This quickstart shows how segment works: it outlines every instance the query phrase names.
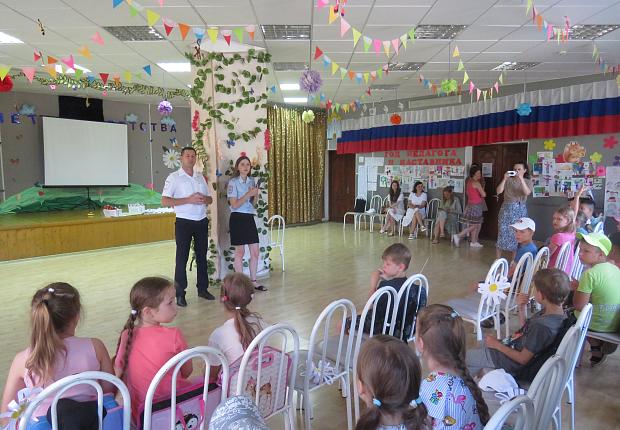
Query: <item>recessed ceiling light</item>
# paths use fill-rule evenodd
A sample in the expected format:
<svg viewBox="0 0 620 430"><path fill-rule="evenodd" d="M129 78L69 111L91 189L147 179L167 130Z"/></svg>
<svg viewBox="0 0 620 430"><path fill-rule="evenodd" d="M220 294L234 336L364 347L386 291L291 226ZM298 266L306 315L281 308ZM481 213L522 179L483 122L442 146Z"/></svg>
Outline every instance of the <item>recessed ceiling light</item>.
<svg viewBox="0 0 620 430"><path fill-rule="evenodd" d="M14 37L2 32L0 32L0 44L23 44L24 42Z"/></svg>
<svg viewBox="0 0 620 430"><path fill-rule="evenodd" d="M124 41L164 41L165 39L154 27L146 26L109 26L103 28L119 40Z"/></svg>
<svg viewBox="0 0 620 430"><path fill-rule="evenodd" d="M388 70L391 71L416 71L420 69L426 63L422 62L406 62L400 63L396 62L398 63L389 63L388 66Z"/></svg>
<svg viewBox="0 0 620 430"><path fill-rule="evenodd" d="M525 70L530 69L540 64L540 62L514 62L506 61L497 66L490 70L496 71L509 70L514 71Z"/></svg>
<svg viewBox="0 0 620 430"><path fill-rule="evenodd" d="M276 71L302 71L307 68L307 64L303 62L274 62L273 64L272 62L273 69Z"/></svg>
<svg viewBox="0 0 620 430"><path fill-rule="evenodd" d="M295 91L300 90L300 85L297 83L282 83L284 84L280 84L280 89L283 91Z"/></svg>
<svg viewBox="0 0 620 430"><path fill-rule="evenodd" d="M620 28L620 25L614 24L607 25L591 24L584 25L575 25L570 27L569 32L569 39L578 40L593 40L601 37L608 33Z"/></svg>
<svg viewBox="0 0 620 430"><path fill-rule="evenodd" d="M309 40L311 37L312 30L310 25L261 25L261 29L265 40Z"/></svg>
<svg viewBox="0 0 620 430"><path fill-rule="evenodd" d="M189 62L164 62L160 63L156 63L159 67L168 72L189 72L191 71L191 67Z"/></svg>
<svg viewBox="0 0 620 430"><path fill-rule="evenodd" d="M296 103L298 104L303 103L307 103L307 97L284 97L283 100L286 103Z"/></svg>
<svg viewBox="0 0 620 430"><path fill-rule="evenodd" d="M423 39L446 40L453 39L468 26L464 25L443 25L426 24L415 27L415 39Z"/></svg>

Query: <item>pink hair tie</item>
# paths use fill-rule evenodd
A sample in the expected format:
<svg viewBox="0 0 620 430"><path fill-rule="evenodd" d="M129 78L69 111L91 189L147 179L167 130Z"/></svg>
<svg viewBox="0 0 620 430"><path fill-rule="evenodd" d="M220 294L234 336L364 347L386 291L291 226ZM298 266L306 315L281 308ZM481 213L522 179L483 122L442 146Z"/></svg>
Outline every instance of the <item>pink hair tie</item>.
<svg viewBox="0 0 620 430"><path fill-rule="evenodd" d="M227 301L230 299L225 295L223 295L221 299L223 302Z"/></svg>

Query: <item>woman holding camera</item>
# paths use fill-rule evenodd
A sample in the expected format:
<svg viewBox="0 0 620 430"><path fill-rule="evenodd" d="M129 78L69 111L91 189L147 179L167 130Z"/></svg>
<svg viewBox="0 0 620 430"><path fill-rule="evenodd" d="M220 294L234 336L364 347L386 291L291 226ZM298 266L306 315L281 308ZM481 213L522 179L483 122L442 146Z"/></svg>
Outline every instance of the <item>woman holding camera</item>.
<svg viewBox="0 0 620 430"><path fill-rule="evenodd" d="M511 252L513 259L517 248L517 242L513 231L510 226L520 219L528 216L526 204L527 196L532 192L533 186L529 174L527 163L521 162L514 165L513 170L505 173L503 178L496 188L497 195L504 193L503 203L500 209L498 220L498 237L496 245L496 254L497 258L501 257L503 251Z"/></svg>

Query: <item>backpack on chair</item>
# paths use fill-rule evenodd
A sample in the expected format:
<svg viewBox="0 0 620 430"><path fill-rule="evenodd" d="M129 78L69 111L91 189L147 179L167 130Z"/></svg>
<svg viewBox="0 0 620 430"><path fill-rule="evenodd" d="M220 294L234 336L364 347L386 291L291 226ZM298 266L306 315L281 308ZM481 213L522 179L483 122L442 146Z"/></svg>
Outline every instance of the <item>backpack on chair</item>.
<svg viewBox="0 0 620 430"><path fill-rule="evenodd" d="M361 213L365 212L366 208L366 199L362 198L357 198L355 202L354 212L359 213Z"/></svg>

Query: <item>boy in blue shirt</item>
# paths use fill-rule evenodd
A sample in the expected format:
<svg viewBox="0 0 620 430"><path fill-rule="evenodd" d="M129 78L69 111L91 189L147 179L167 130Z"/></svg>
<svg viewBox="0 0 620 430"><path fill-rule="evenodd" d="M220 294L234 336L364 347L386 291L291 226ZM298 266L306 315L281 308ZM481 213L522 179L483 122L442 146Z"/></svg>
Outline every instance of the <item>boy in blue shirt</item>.
<svg viewBox="0 0 620 430"><path fill-rule="evenodd" d="M535 222L530 218L524 217L526 218L521 218L515 223L509 226L513 228L516 239L518 243L518 247L513 261L510 263L509 276L511 278L516 266L522 256L528 253L530 253L534 259L538 251L537 247L533 242L533 237L536 227Z"/></svg>

